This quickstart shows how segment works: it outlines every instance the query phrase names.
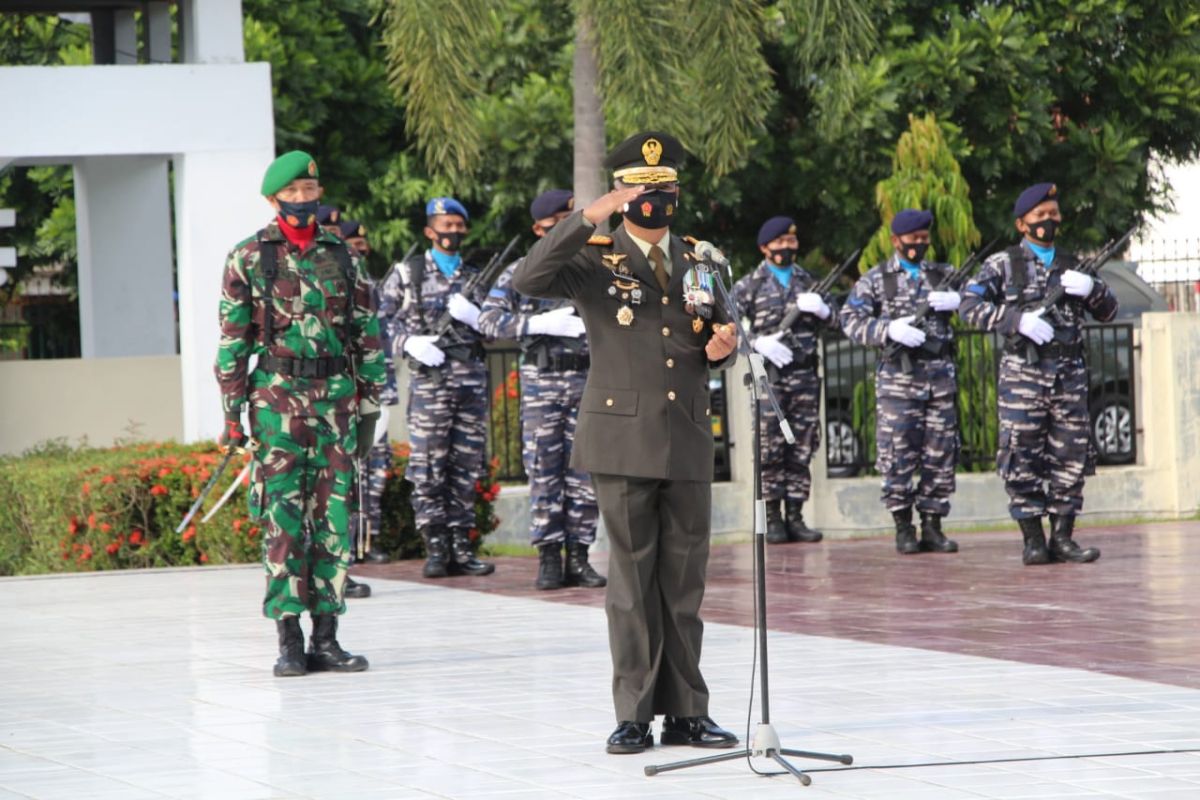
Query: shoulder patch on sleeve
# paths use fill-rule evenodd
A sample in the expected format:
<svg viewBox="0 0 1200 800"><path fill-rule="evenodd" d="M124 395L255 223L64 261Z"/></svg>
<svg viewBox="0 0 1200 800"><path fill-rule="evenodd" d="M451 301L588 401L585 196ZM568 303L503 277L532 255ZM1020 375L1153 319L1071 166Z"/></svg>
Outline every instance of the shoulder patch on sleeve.
<svg viewBox="0 0 1200 800"><path fill-rule="evenodd" d="M613 244L613 239L611 236L600 234L594 234L588 239L587 244L597 246L609 246Z"/></svg>

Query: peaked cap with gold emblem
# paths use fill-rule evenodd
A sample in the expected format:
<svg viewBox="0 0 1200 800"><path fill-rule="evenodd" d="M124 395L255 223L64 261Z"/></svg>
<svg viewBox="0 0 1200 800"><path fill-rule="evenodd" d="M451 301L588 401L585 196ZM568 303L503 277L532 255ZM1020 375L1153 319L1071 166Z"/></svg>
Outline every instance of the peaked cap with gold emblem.
<svg viewBox="0 0 1200 800"><path fill-rule="evenodd" d="M632 135L615 147L607 156L604 163L605 167L612 170L614 178L631 185L670 183L677 181L677 169L682 165L684 150L678 139L666 133L654 131L647 131Z"/></svg>

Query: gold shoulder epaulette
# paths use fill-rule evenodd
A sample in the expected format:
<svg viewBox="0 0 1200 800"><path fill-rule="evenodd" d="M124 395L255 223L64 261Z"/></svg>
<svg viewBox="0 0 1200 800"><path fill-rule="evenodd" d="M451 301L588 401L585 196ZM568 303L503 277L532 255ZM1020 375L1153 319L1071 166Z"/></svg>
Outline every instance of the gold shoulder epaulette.
<svg viewBox="0 0 1200 800"><path fill-rule="evenodd" d="M608 246L613 243L613 239L611 236L600 234L594 234L588 239L587 244L589 245L602 246Z"/></svg>

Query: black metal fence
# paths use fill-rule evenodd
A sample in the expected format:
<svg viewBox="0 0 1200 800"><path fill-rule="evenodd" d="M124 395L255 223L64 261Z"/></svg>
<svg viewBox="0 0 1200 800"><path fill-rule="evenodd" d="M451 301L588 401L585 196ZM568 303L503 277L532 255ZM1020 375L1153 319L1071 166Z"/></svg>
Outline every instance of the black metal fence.
<svg viewBox="0 0 1200 800"><path fill-rule="evenodd" d="M825 406L828 477L846 477L875 473L875 378L876 350L855 345L838 332L824 338ZM1084 331L1089 372L1089 413L1091 437L1099 465L1132 463L1136 460L1136 390L1134 368L1134 324L1086 325ZM998 432L997 378L1003 343L997 334L971 330L957 331L958 419L962 447L958 471L971 472L990 471L994 466Z"/></svg>
<svg viewBox="0 0 1200 800"><path fill-rule="evenodd" d="M513 342L499 342L488 346L488 395L490 407L487 458L497 460L497 481L527 481L522 459L522 433L520 415L520 350ZM715 479L719 481L731 480L731 444L729 434L725 372L713 372L710 376L710 392L715 452Z"/></svg>

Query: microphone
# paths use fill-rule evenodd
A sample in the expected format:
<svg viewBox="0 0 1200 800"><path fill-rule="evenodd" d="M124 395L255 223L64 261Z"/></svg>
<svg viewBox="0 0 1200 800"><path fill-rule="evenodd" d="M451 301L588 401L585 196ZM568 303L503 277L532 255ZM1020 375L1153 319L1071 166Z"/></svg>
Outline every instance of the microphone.
<svg viewBox="0 0 1200 800"><path fill-rule="evenodd" d="M701 259L722 267L729 267L730 263L726 256L717 248L712 243L705 241L699 241L694 246L694 254Z"/></svg>

